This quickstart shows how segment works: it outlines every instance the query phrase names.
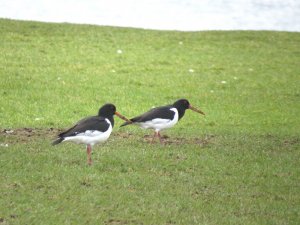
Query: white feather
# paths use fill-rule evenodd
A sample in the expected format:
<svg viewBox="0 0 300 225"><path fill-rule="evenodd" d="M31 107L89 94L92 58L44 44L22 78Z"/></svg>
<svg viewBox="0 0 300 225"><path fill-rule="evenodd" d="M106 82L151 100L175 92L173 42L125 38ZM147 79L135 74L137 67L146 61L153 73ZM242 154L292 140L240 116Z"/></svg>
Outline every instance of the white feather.
<svg viewBox="0 0 300 225"><path fill-rule="evenodd" d="M168 119L156 118L152 120L144 122L137 123L139 126L145 129L155 129L156 132L158 132L161 130L170 128L174 126L178 121L178 112L176 108L169 109L175 112L174 118L172 120Z"/></svg>
<svg viewBox="0 0 300 225"><path fill-rule="evenodd" d="M109 122L109 127L107 131L103 132L95 130L86 130L85 132L81 133L79 133L75 136L66 137L64 140L65 141L69 141L74 142L78 144L94 145L101 142L105 142L109 137L112 131L112 127L110 121L107 119L105 119L108 124Z"/></svg>

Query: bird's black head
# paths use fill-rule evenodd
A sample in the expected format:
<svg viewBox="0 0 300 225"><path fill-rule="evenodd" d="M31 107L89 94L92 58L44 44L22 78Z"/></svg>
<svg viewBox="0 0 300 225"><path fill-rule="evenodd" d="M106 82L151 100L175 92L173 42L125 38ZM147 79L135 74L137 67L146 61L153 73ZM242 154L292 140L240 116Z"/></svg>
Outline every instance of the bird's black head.
<svg viewBox="0 0 300 225"><path fill-rule="evenodd" d="M116 109L115 105L109 103L104 105L99 109L98 117L99 116L101 116L107 118L111 117L115 114L116 110Z"/></svg>
<svg viewBox="0 0 300 225"><path fill-rule="evenodd" d="M113 123L114 123L113 116L115 115L124 120L128 122L132 122L126 118L126 117L122 115L118 112L116 110L116 106L110 103L106 103L108 104L103 105L99 110L98 116L105 117L103 118L107 118Z"/></svg>
<svg viewBox="0 0 300 225"><path fill-rule="evenodd" d="M186 99L181 99L177 100L177 101L173 103L173 106L177 108L178 109L180 109L185 110L189 108L190 104L188 100Z"/></svg>
<svg viewBox="0 0 300 225"><path fill-rule="evenodd" d="M187 99L180 99L176 101L173 105L173 106L177 108L179 115L179 119L181 119L184 115L186 109L190 109L201 114L205 115L205 113L201 111L202 110L196 108L191 105Z"/></svg>

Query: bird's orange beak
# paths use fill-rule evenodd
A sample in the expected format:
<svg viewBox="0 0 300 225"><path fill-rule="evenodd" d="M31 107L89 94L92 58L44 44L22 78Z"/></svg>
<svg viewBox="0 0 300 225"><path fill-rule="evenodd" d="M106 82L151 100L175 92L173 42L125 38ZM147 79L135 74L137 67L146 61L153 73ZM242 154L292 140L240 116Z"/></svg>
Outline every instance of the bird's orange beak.
<svg viewBox="0 0 300 225"><path fill-rule="evenodd" d="M206 114L202 111L196 108L191 105L189 105L189 109L190 109L201 114L205 115Z"/></svg>
<svg viewBox="0 0 300 225"><path fill-rule="evenodd" d="M128 122L132 122L124 116L119 113L120 112L115 112L115 115L124 120Z"/></svg>

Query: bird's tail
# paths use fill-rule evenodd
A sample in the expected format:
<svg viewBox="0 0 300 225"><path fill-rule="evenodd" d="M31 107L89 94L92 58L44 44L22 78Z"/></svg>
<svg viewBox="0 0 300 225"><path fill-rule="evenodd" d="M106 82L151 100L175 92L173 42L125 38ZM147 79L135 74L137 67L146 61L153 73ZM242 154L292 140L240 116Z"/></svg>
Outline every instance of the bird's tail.
<svg viewBox="0 0 300 225"><path fill-rule="evenodd" d="M56 145L60 143L65 139L61 137L60 137L51 143L53 144L51 145Z"/></svg>
<svg viewBox="0 0 300 225"><path fill-rule="evenodd" d="M133 123L131 120L130 122L126 122L121 125L120 127L122 127Z"/></svg>

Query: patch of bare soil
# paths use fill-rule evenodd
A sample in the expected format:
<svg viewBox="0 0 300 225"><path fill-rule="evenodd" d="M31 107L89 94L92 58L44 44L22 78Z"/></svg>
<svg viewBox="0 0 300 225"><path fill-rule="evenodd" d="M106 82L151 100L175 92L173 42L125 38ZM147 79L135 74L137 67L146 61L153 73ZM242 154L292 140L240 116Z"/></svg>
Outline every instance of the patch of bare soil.
<svg viewBox="0 0 300 225"><path fill-rule="evenodd" d="M299 145L300 141L300 138L289 138L291 139L286 139L283 141L283 145L286 146L288 146Z"/></svg>
<svg viewBox="0 0 300 225"><path fill-rule="evenodd" d="M163 135L161 136L163 144L168 145L177 144L175 145L192 144L203 146L204 146L208 145L212 140L214 137L214 135L209 135L203 138L192 138L174 137L170 137L166 135ZM144 141L150 143L152 142L153 136L151 135L144 135ZM159 143L159 139L156 137L154 141L154 143L157 142Z"/></svg>
<svg viewBox="0 0 300 225"><path fill-rule="evenodd" d="M168 135L162 135L161 137L163 141L162 145L175 145L192 144L196 145L205 146L212 142L212 139L216 136L212 135L207 135L203 138L189 138L177 137L173 136L169 137ZM112 137L120 138L125 139L135 138L139 138L132 133L124 132L113 132L112 135ZM142 137L142 141L145 143L147 143L152 144L152 142L153 136L148 134L147 134ZM158 143L159 144L160 142L158 137L156 137L153 143L153 144Z"/></svg>
<svg viewBox="0 0 300 225"><path fill-rule="evenodd" d="M55 138L62 130L63 129L51 128L32 128L24 127L26 128L6 129L2 129L0 133L0 137L5 137L7 143L8 142L13 142L17 141L24 142L28 142L36 138L51 139L55 139Z"/></svg>
<svg viewBox="0 0 300 225"><path fill-rule="evenodd" d="M111 136L114 136L120 138L124 138L125 139L130 138L134 136L132 133L124 132L112 132Z"/></svg>
<svg viewBox="0 0 300 225"><path fill-rule="evenodd" d="M114 219L110 219L104 222L105 225L118 225L133 224L138 224L137 221L133 220L128 220Z"/></svg>
<svg viewBox="0 0 300 225"><path fill-rule="evenodd" d="M0 130L0 137L5 137L5 143L22 142L26 143L31 141L34 139L42 138L43 139L54 140L58 134L62 132L64 129L50 128L32 128L26 127L24 128L8 129L4 129ZM175 144L178 145L189 144L193 144L202 146L206 146L211 142L215 135L208 135L203 138L190 138L174 137L170 137L166 135L162 135L163 145L171 145ZM133 138L134 134L126 132L113 132L111 136L124 139ZM153 136L151 135L144 135L143 141L147 143L151 143ZM158 140L157 136L154 143L159 143L159 138Z"/></svg>

